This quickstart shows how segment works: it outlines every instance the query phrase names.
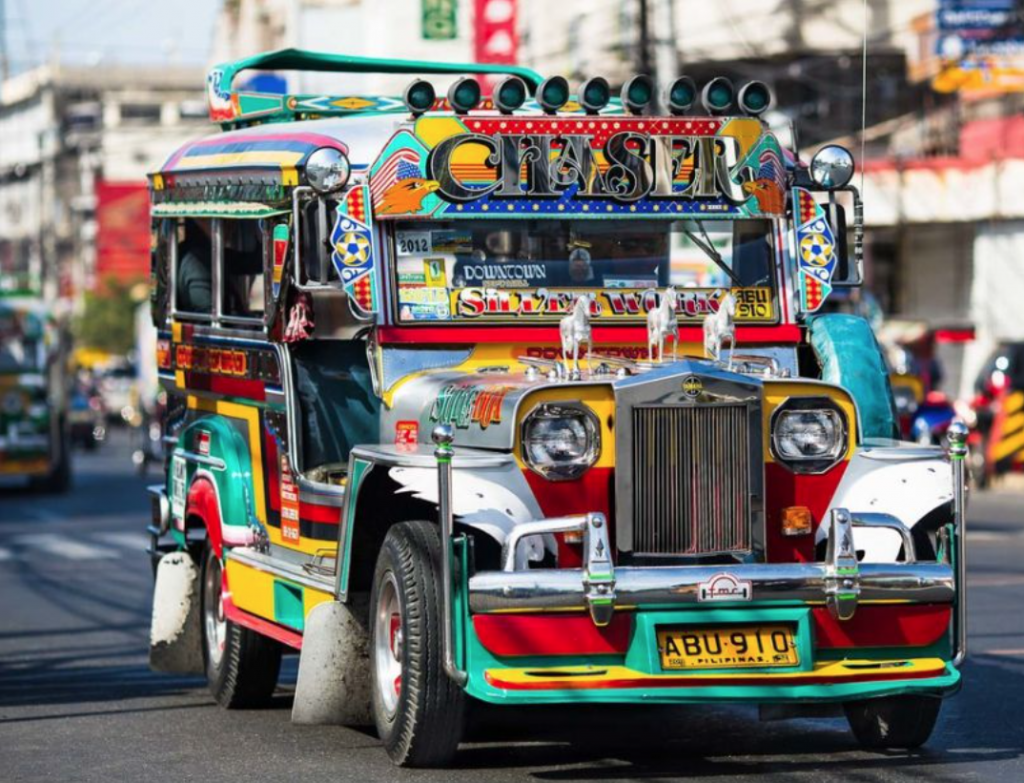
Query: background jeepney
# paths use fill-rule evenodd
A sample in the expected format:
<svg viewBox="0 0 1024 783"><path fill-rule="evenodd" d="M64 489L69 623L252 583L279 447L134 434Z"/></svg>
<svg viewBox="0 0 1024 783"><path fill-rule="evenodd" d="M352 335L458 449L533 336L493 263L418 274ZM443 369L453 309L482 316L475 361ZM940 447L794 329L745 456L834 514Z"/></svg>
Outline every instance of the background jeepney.
<svg viewBox="0 0 1024 783"><path fill-rule="evenodd" d="M25 476L32 487L45 491L62 492L69 488L71 476L68 408L67 339L57 320L41 300L28 296L2 296L0 300L0 476Z"/></svg>
<svg viewBox="0 0 1024 783"><path fill-rule="evenodd" d="M154 668L205 671L218 702L230 708L265 703L276 684L282 649L302 648L293 717L298 722L360 722L371 713L390 755L400 765L443 764L458 745L467 699L503 704L571 702L751 702L794 716L844 709L857 738L868 747L911 747L928 739L942 698L958 689L964 645L962 429L950 428L951 453L899 442L887 372L868 324L852 315L815 315L834 287L858 284L859 206L848 152L828 147L806 168L758 119L771 97L757 82L737 93L722 79L698 89L685 78L673 85L665 116L650 116L651 82L637 77L611 102L603 79L588 80L573 98L565 81L511 68L485 103L475 79L458 79L440 101L427 81L415 80L400 99L362 96L272 95L231 91L235 74L249 68L452 74L498 72L485 66L374 61L286 51L217 67L208 82L211 116L229 131L184 146L152 178L157 365L167 393L167 483L153 488L153 555L159 557L151 652Z"/></svg>

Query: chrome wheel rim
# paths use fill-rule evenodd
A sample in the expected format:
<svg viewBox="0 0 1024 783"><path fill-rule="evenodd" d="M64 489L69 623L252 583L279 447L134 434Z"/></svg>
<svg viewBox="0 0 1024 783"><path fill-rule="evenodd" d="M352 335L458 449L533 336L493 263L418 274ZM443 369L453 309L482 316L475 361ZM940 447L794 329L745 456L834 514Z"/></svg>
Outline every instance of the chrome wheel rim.
<svg viewBox="0 0 1024 783"><path fill-rule="evenodd" d="M385 576L378 594L378 598L374 616L374 661L377 686L382 703L388 716L393 716L396 712L401 692L404 646L404 630L396 580L393 572L388 572Z"/></svg>
<svg viewBox="0 0 1024 783"><path fill-rule="evenodd" d="M214 668L219 668L224 653L226 638L226 620L224 614L222 572L219 560L216 556L211 556L207 563L204 579L204 594L205 598L203 608L206 643L208 659Z"/></svg>

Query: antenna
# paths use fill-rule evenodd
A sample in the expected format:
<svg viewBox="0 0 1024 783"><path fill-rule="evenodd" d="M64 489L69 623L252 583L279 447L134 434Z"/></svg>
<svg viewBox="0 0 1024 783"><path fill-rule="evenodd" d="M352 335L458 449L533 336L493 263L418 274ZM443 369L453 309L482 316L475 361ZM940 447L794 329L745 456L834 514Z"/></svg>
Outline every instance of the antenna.
<svg viewBox="0 0 1024 783"><path fill-rule="evenodd" d="M862 51L862 98L861 117L860 160L860 192L864 194L866 135L866 117L867 113L866 104L868 41L868 0L862 0L863 12Z"/></svg>

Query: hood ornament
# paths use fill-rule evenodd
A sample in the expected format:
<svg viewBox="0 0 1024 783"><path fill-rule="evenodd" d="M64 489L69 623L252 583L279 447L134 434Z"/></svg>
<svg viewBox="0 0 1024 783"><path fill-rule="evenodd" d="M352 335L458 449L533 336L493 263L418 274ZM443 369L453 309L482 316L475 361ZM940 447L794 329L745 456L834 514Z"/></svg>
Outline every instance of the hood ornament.
<svg viewBox="0 0 1024 783"><path fill-rule="evenodd" d="M566 372L573 381L581 378L579 359L581 346L585 343L589 350L593 348L591 327L589 314L594 298L592 294L581 294L574 302L570 313L561 319L559 324L563 357ZM573 366L570 372L569 364L570 354L572 358Z"/></svg>
<svg viewBox="0 0 1024 783"><path fill-rule="evenodd" d="M716 362L720 362L725 343L729 344L730 356L727 369L732 372L733 366L733 355L736 341L734 320L736 307L735 299L730 292L721 300L718 311L705 319L703 324L704 336L704 347L707 356Z"/></svg>
<svg viewBox="0 0 1024 783"><path fill-rule="evenodd" d="M664 346L667 339L671 337L673 341L672 352L672 360L676 361L679 338L678 321L676 310L678 298L674 287L670 286L665 289L660 298L658 306L650 310L647 315L648 347L650 360L655 362L655 345L657 349L657 360L661 361L664 357Z"/></svg>

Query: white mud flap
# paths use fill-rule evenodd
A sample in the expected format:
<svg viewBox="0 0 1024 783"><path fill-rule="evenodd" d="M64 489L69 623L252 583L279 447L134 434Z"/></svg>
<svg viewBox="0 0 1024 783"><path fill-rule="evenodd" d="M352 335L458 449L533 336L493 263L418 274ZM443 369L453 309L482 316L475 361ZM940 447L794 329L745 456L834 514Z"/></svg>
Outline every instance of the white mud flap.
<svg viewBox="0 0 1024 783"><path fill-rule="evenodd" d="M371 679L368 652L368 632L364 624L360 623L349 606L336 600L316 605L306 618L292 713L292 723L312 725L371 725Z"/></svg>
<svg viewBox="0 0 1024 783"><path fill-rule="evenodd" d="M163 556L158 565L154 592L151 625L149 660L150 668L155 671L183 674L203 674L205 670L202 652L202 639L200 621L200 588L199 571L191 557L185 552L173 552Z"/></svg>

